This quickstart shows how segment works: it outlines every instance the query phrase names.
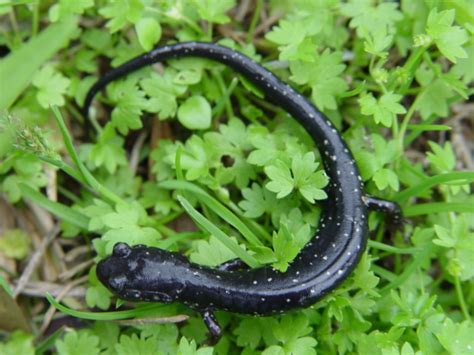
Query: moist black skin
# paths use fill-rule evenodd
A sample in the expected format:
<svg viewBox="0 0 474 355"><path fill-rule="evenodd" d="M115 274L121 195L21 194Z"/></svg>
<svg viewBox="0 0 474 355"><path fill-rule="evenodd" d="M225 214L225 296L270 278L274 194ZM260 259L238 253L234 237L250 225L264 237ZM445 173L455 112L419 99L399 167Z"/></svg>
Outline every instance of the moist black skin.
<svg viewBox="0 0 474 355"><path fill-rule="evenodd" d="M391 213L395 221L400 220L400 209L396 204L364 195L362 181L352 155L339 133L329 120L304 97L267 70L246 56L229 48L210 43L187 42L160 47L139 56L107 73L93 85L86 98L83 111L86 118L93 96L110 82L144 66L174 58L185 57L203 57L223 63L244 76L263 91L267 99L279 105L303 126L313 139L321 154L325 170L331 182L325 190L329 198L322 202L323 210L317 231L311 241L306 245L284 273L267 266L255 269L233 271L225 268L213 268L201 266L190 262L180 254L144 246L130 247L122 242L115 245L113 254L100 262L97 267L97 275L101 282L120 298L132 301L182 302L201 313L212 335L219 337L221 330L212 312L217 309L246 314L263 315L279 313L312 305L343 282L354 269L366 247L368 231L367 220L369 208Z"/></svg>

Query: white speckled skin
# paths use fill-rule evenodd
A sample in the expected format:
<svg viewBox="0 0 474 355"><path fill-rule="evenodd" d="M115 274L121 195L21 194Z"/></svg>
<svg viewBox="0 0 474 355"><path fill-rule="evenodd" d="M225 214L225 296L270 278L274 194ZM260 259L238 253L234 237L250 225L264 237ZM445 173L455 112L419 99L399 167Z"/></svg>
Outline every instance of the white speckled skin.
<svg viewBox="0 0 474 355"><path fill-rule="evenodd" d="M157 48L109 72L92 87L85 101L84 112L86 116L94 95L111 81L141 67L172 58L190 56L209 58L228 65L251 81L263 91L268 99L281 106L305 128L314 140L321 154L326 172L331 180L326 190L328 198L324 203L324 210L316 234L296 258L284 274L269 267L233 272L204 267L191 263L181 255L143 246L129 248L121 243L112 256L100 262L96 271L100 280L117 295L128 300L162 301L167 302L180 301L200 311L218 309L247 314L270 314L311 305L341 283L355 267L367 243L367 205L363 200L363 187L354 159L340 135L330 122L304 97L278 79L275 75L244 55L225 47L209 43L189 42Z"/></svg>

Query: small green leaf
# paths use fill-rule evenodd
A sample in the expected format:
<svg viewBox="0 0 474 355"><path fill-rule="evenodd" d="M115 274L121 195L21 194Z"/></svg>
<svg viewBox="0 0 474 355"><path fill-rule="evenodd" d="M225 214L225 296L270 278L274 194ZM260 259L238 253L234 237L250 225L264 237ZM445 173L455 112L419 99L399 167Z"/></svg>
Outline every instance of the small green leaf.
<svg viewBox="0 0 474 355"><path fill-rule="evenodd" d="M166 70L162 76L154 73L149 77L141 81L140 84L144 91L149 97L147 111L155 113L158 113L160 119L166 119L175 115L178 107L176 99L186 91L187 86L175 82L173 74L170 70Z"/></svg>
<svg viewBox="0 0 474 355"><path fill-rule="evenodd" d="M264 168L265 172L271 181L264 186L271 191L277 193L277 198L282 198L288 195L292 192L294 187L293 180L290 169L283 161L278 160L272 165Z"/></svg>
<svg viewBox="0 0 474 355"><path fill-rule="evenodd" d="M459 323L455 323L448 317L438 331L436 331L436 336L445 349L451 354L465 354L472 353L474 348L474 340L472 336L474 330L474 326L472 322L466 321Z"/></svg>
<svg viewBox="0 0 474 355"><path fill-rule="evenodd" d="M134 79L132 77L124 80L112 83L109 85L107 90L112 101L114 102L115 106L112 112L112 122L119 132L125 135L129 132L130 129L135 130L142 127L141 115L143 110L147 109L148 103L145 97L145 93L138 88Z"/></svg>
<svg viewBox="0 0 474 355"><path fill-rule="evenodd" d="M222 24L226 23L230 21L229 17L225 13L230 9L235 6L235 0L193 0L197 7L199 13L202 18L203 19L210 22Z"/></svg>
<svg viewBox="0 0 474 355"><path fill-rule="evenodd" d="M92 267L89 272L89 279L91 286L87 289L86 294L86 302L89 307L97 307L103 310L109 309L111 304L111 298L112 294L105 286L101 284L97 278L96 271L96 267Z"/></svg>
<svg viewBox="0 0 474 355"><path fill-rule="evenodd" d="M208 102L203 96L196 95L189 98L182 104L180 106L178 110L178 119L183 126L189 129L196 130L202 130L210 128L212 118L211 113L211 108Z"/></svg>
<svg viewBox="0 0 474 355"><path fill-rule="evenodd" d="M111 33L113 33L124 27L128 23L126 22L136 23L140 18L144 8L144 4L139 0L115 0L107 3L99 9L99 14L108 19L109 19L106 25L107 28L109 28Z"/></svg>
<svg viewBox="0 0 474 355"><path fill-rule="evenodd" d="M7 341L3 341L0 345L0 354L11 355L21 354L22 355L35 355L35 348L33 344L34 337L30 334L25 333L22 331L14 331L9 337Z"/></svg>
<svg viewBox="0 0 474 355"><path fill-rule="evenodd" d="M395 191L398 191L399 187L399 182L398 177L395 173L395 172L389 169L384 168L379 170L374 174L373 179L377 186L378 190L383 190L389 186Z"/></svg>
<svg viewBox="0 0 474 355"><path fill-rule="evenodd" d="M221 242L215 236L211 235L208 241L202 240L196 242L195 247L196 251L190 254L190 261L197 263L204 265L213 266L217 266L223 263L232 259L236 259L237 255ZM235 241L236 242L235 238L231 238Z"/></svg>
<svg viewBox="0 0 474 355"><path fill-rule="evenodd" d="M177 355L212 355L213 353L213 348L211 347L202 347L198 350L197 347L196 343L193 339L190 343L185 337L182 337L179 343L179 347L177 353Z"/></svg>
<svg viewBox="0 0 474 355"><path fill-rule="evenodd" d="M99 344L99 339L97 336L93 335L87 330L81 330L79 331L73 330L68 332L65 336L63 340L57 340L55 344L59 355L79 355L83 354L98 355L100 351L98 346Z"/></svg>
<svg viewBox="0 0 474 355"><path fill-rule="evenodd" d="M291 165L291 169L283 160L278 160L272 165L265 167L264 170L271 181L265 185L267 189L276 193L278 198L282 198L288 195L296 188L304 198L313 203L317 200L325 199L328 195L321 189L328 184L328 178L322 170L316 171L319 164L315 162L315 158L314 153L309 152L302 156L298 155L294 156Z"/></svg>
<svg viewBox="0 0 474 355"><path fill-rule="evenodd" d="M313 57L313 62L294 61L290 62L290 68L292 75L290 79L299 84L307 84L311 86L312 90L312 100L318 107L323 110L327 108L333 110L337 108L336 98L344 93L348 87L347 83L340 77L346 66L342 62L342 53L338 52L331 52L328 48L321 54Z"/></svg>
<svg viewBox="0 0 474 355"><path fill-rule="evenodd" d="M73 0L60 0L57 4L53 5L49 10L49 17L52 22L55 22L68 16L74 14L83 14L86 9L94 6L94 0L79 0L81 1Z"/></svg>
<svg viewBox="0 0 474 355"><path fill-rule="evenodd" d="M65 104L64 96L71 81L65 77L54 69L51 65L47 65L37 72L32 81L33 85L38 88L37 99L40 104L43 108L48 108L53 105L62 106Z"/></svg>
<svg viewBox="0 0 474 355"><path fill-rule="evenodd" d="M261 216L266 212L271 212L274 206L277 202L273 194L256 183L253 183L251 188L245 188L241 191L244 198L245 199L238 204L245 212L245 216L251 218L257 218Z"/></svg>
<svg viewBox="0 0 474 355"><path fill-rule="evenodd" d="M373 115L376 123L381 123L387 127L391 127L395 119L396 121L396 115L406 113L406 109L398 103L403 96L389 92L382 95L378 100L374 98L371 93L363 95L359 100L361 106L361 110L362 114L367 115Z"/></svg>
<svg viewBox="0 0 474 355"><path fill-rule="evenodd" d="M115 345L115 350L118 355L127 355L134 354L139 355L154 354L158 352L157 341L156 336L151 336L147 338L143 336L138 337L137 334L132 334L130 337L124 334L120 336L119 343Z"/></svg>
<svg viewBox="0 0 474 355"><path fill-rule="evenodd" d="M450 142L446 142L443 147L438 144L434 142L428 141L429 144L433 152L427 152L427 158L430 163L434 169L438 172L448 172L452 171L455 167L456 159L452 146Z"/></svg>
<svg viewBox="0 0 474 355"><path fill-rule="evenodd" d="M449 103L448 99L452 97L454 94L450 87L441 79L436 79L431 83L423 88L423 91L419 95L416 101L416 109L420 112L422 119L426 120L427 119L434 115L437 115L441 117L446 117L449 112Z"/></svg>
<svg viewBox="0 0 474 355"><path fill-rule="evenodd" d="M96 167L104 166L110 174L114 174L116 171L118 166L123 166L127 164L126 153L122 146L123 146L124 139L116 134L112 124L107 124L104 130L100 134L98 141L93 147L88 158L93 162Z"/></svg>
<svg viewBox="0 0 474 355"><path fill-rule="evenodd" d="M143 18L137 22L135 26L139 42L145 51L150 51L154 46L161 38L161 27L158 21L153 18Z"/></svg>
<svg viewBox="0 0 474 355"><path fill-rule="evenodd" d="M462 46L468 39L466 31L458 26L453 26L455 15L455 10L453 9L438 12L437 8L433 8L428 17L426 31L433 39L441 53L451 61L456 63L456 58L465 58L468 56Z"/></svg>
<svg viewBox="0 0 474 355"><path fill-rule="evenodd" d="M26 234L22 230L18 229L14 229L12 230L8 230L0 235L0 252L4 254L8 257L13 258L20 260L24 259L28 255L30 240Z"/></svg>

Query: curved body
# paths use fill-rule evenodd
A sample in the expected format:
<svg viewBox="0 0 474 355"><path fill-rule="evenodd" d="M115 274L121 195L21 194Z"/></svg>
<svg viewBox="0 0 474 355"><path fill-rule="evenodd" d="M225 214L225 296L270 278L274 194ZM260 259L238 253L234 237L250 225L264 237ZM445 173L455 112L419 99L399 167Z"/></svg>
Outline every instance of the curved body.
<svg viewBox="0 0 474 355"><path fill-rule="evenodd" d="M353 270L366 246L367 238L367 205L363 200L361 179L353 158L344 141L328 119L304 97L267 70L246 56L231 49L210 43L188 42L157 48L109 72L94 85L87 96L84 111L86 115L94 95L110 82L132 71L147 65L173 58L191 56L213 59L230 67L251 81L265 93L266 98L278 104L303 126L312 137L321 154L330 183L326 189L328 198L323 204L323 211L316 234L291 264L284 274L268 266L250 270L228 271L201 266L191 263L181 255L143 246L129 247L123 244L117 244L113 255L100 262L97 268L98 277L107 287L122 298L130 300L157 301L171 302L176 300L202 311L217 309L249 314L269 314L311 305L341 283Z"/></svg>

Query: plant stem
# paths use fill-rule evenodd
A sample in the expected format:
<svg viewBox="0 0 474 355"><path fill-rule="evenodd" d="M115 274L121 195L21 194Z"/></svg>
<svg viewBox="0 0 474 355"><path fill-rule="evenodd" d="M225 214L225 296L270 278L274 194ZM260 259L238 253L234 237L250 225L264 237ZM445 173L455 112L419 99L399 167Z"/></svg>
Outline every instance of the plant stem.
<svg viewBox="0 0 474 355"><path fill-rule="evenodd" d="M421 250L418 248L400 248L389 245L371 240L369 240L368 243L369 247L372 248L385 251L396 254L413 254L418 252Z"/></svg>
<svg viewBox="0 0 474 355"><path fill-rule="evenodd" d="M214 74L217 80L220 89L222 93L225 104L226 112L226 114L228 118L229 119L234 117L234 115L232 107L230 100L230 94L229 89L226 89L224 81L220 72L215 72ZM234 87L235 89L235 84Z"/></svg>
<svg viewBox="0 0 474 355"><path fill-rule="evenodd" d="M39 16L40 0L36 0L38 1L35 1L33 5L32 4L33 10L32 22L31 29L31 37L35 37L37 35L39 26Z"/></svg>
<svg viewBox="0 0 474 355"><path fill-rule="evenodd" d="M414 76L414 71L417 65L423 54L426 51L427 47L419 47L414 50L402 68L408 73L408 79L399 90L401 92L407 90L411 84ZM395 88L397 82L393 81L388 85L389 91L393 91Z"/></svg>
<svg viewBox="0 0 474 355"><path fill-rule="evenodd" d="M97 181L80 160L78 155L73 145L72 138L69 133L67 129L63 118L59 110L56 106L51 107L63 137L64 142L67 150L86 184L110 202L117 204L121 203L125 203L120 197L108 189Z"/></svg>
<svg viewBox="0 0 474 355"><path fill-rule="evenodd" d="M207 36L209 41L212 42L213 36L213 24L211 22L207 22Z"/></svg>
<svg viewBox="0 0 474 355"><path fill-rule="evenodd" d="M251 43L254 36L254 32L259 19L260 13L262 9L263 5L263 0L257 0L256 6L253 12L253 14L246 38L246 42Z"/></svg>
<svg viewBox="0 0 474 355"><path fill-rule="evenodd" d="M398 137L398 152L399 152L398 156L403 156L404 148L405 147L404 143L406 131L410 121L416 109L418 101L421 96L421 93L417 95L417 96L403 119L402 124L401 122L400 128L396 137ZM399 161L398 159L397 163L397 165Z"/></svg>
<svg viewBox="0 0 474 355"><path fill-rule="evenodd" d="M456 291L457 296L461 310L466 320L470 321L470 316L464 297L462 289L459 278L460 277L456 276L455 275L454 280Z"/></svg>
<svg viewBox="0 0 474 355"><path fill-rule="evenodd" d="M13 7L12 8L9 12L9 17L11 25L15 34L16 40L17 43L21 43L22 41L18 25L16 18L15 11Z"/></svg>

